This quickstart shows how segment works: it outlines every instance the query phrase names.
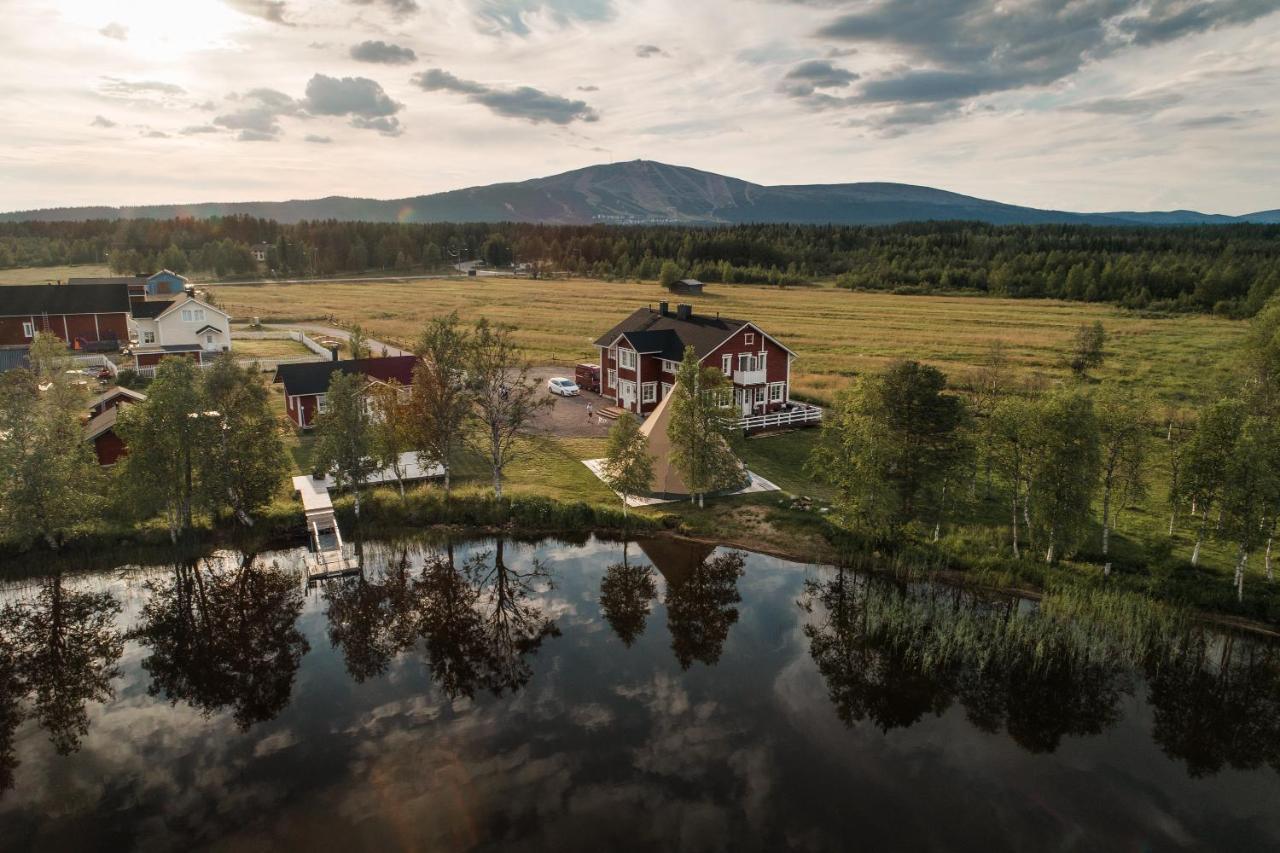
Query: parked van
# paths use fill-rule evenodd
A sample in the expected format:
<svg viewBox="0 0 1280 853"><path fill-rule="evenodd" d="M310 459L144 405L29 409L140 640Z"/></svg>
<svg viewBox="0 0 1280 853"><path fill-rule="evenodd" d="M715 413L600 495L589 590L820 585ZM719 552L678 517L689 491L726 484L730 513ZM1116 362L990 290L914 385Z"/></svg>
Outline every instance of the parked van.
<svg viewBox="0 0 1280 853"><path fill-rule="evenodd" d="M575 374L575 381L580 389L597 393L601 393L601 382L599 365L586 363L576 365Z"/></svg>

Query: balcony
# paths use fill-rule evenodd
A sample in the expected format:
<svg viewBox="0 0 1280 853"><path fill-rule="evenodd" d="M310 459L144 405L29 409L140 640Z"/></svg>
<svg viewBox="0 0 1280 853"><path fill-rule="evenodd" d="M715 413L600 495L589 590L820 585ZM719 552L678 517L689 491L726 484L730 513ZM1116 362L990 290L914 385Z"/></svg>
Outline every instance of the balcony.
<svg viewBox="0 0 1280 853"><path fill-rule="evenodd" d="M739 370L733 373L732 378L733 383L740 386L752 386L766 384L766 372L763 368L758 370Z"/></svg>

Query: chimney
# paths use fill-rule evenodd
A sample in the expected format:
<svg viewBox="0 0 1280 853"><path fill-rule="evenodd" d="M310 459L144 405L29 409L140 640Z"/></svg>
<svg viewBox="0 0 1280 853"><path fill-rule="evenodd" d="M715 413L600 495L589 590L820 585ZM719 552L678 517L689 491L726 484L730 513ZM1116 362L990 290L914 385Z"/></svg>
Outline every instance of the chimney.
<svg viewBox="0 0 1280 853"><path fill-rule="evenodd" d="M669 303L666 301L660 301L658 304L659 308L659 312L661 316L669 316Z"/></svg>
<svg viewBox="0 0 1280 853"><path fill-rule="evenodd" d="M328 348L331 354L331 361L335 362L339 360L339 347L336 345L330 345Z"/></svg>
<svg viewBox="0 0 1280 853"><path fill-rule="evenodd" d="M681 303L677 305L677 319L682 320L689 320L692 315L692 304Z"/></svg>

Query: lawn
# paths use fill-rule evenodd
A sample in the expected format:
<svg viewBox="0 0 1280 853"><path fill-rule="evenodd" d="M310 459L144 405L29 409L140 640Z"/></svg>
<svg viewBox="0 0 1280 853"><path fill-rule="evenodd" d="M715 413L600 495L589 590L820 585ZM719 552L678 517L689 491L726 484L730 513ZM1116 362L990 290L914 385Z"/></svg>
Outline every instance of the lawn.
<svg viewBox="0 0 1280 853"><path fill-rule="evenodd" d="M85 264L64 266L16 268L0 269L0 285L29 284L39 284L57 281L65 281L72 277L100 277L113 275L106 264Z"/></svg>
<svg viewBox="0 0 1280 853"><path fill-rule="evenodd" d="M286 338L254 339L238 337L233 339L232 351L237 358L248 359L278 359L308 356L319 357L300 342Z"/></svg>
<svg viewBox="0 0 1280 853"><path fill-rule="evenodd" d="M706 295L694 299L695 310L754 320L796 352L793 389L823 402L859 371L878 368L894 359L911 358L939 366L956 382L964 382L994 340L1003 341L1015 378L1029 382L1051 381L1067 375L1060 356L1079 324L1100 319L1108 329L1110 358L1097 376L1148 390L1166 404L1182 406L1196 405L1221 387L1229 355L1244 331L1244 323L1200 315L1152 318L1106 305L956 296L910 296L842 291L826 286L781 289L746 285L710 285ZM525 279L463 278L397 281L213 286L218 299L238 317L292 318L331 316L365 325L373 336L403 344L412 340L427 319L455 309L468 322L482 317L518 327L517 338L534 362L566 365L594 357L593 340L633 309L668 297L656 284L584 280L540 281Z"/></svg>

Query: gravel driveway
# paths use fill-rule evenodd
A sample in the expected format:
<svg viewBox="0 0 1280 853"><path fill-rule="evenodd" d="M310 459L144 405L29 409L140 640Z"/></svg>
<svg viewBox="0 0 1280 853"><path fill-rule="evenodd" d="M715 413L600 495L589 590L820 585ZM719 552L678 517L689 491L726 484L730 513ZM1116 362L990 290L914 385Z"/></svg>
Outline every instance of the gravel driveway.
<svg viewBox="0 0 1280 853"><path fill-rule="evenodd" d="M541 395L552 399L555 403L551 408L540 412L535 422L534 431L542 434L575 437L604 437L614 422L593 416L589 421L587 411L588 403L597 410L612 403L591 392L583 392L577 397L563 397L551 394L547 389L547 381L553 377L575 378L572 367L556 366L538 366L529 371L530 380L536 382Z"/></svg>

